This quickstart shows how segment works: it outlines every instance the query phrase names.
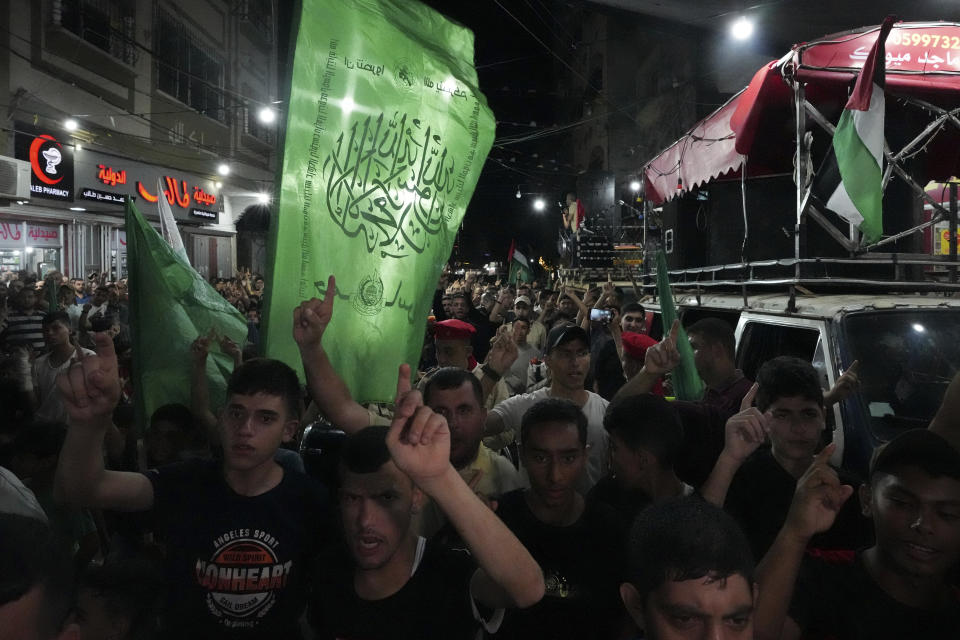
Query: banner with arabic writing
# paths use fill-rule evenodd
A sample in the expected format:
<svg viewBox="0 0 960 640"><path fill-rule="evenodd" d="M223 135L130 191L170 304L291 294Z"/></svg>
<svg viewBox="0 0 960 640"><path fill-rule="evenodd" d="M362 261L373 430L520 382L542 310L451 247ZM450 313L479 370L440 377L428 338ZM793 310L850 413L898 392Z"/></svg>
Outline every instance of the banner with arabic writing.
<svg viewBox="0 0 960 640"><path fill-rule="evenodd" d="M399 363L418 363L432 294L494 138L494 118L478 88L473 61L473 33L424 5L410 0L304 0L294 59L278 207L280 212L272 231L266 322L266 353L303 371L292 335L292 311L302 300L324 296L328 274L336 275L337 287L333 318L324 336L324 348L356 399L362 402L392 401Z"/></svg>

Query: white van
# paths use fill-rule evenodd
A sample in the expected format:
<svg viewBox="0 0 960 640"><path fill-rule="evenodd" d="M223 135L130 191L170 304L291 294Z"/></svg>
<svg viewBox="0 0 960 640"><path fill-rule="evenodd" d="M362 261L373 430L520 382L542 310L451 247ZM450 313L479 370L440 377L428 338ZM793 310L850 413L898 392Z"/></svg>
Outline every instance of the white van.
<svg viewBox="0 0 960 640"><path fill-rule="evenodd" d="M684 327L704 317L720 317L735 327L737 347L736 362L747 377L753 379L763 362L780 355L791 355L809 360L821 374L821 385L827 390L855 359L860 363L861 390L835 407L827 419L838 447L833 461L855 472L866 473L873 448L906 429L926 426L935 414L947 385L960 367L960 299L938 294L891 295L847 294L790 297L774 294L747 296L731 294L674 294ZM659 340L663 330L657 301L640 301L654 314L650 334Z"/></svg>

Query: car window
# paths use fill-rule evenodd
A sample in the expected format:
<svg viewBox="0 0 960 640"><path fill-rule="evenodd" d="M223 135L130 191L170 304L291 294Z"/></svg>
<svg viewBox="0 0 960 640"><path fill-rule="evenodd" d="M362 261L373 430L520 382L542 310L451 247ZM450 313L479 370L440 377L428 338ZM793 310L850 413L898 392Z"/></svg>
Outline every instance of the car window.
<svg viewBox="0 0 960 640"><path fill-rule="evenodd" d="M874 433L880 440L887 440L903 429L927 426L939 407L945 389L960 366L960 309L940 310L874 311L851 314L843 319L843 334L845 343L843 367L848 367L853 360L859 360L861 381L859 398Z"/></svg>
<svg viewBox="0 0 960 640"><path fill-rule="evenodd" d="M809 362L813 360L820 332L814 328L789 326L750 321L746 324L738 347L737 364L747 378L756 379L756 374L764 362L778 356L795 356Z"/></svg>

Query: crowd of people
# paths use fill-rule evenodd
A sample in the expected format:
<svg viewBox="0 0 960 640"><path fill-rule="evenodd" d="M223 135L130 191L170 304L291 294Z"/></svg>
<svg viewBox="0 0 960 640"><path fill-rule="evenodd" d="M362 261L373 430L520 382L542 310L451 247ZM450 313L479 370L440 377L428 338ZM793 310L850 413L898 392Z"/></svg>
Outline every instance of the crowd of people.
<svg viewBox="0 0 960 640"><path fill-rule="evenodd" d="M211 337L198 336L183 364L194 393L190 405L164 404L141 426L133 417L126 282L68 280L55 273L39 283L20 278L3 283L0 387L0 638L312 638L610 638L956 638L960 631L960 379L953 380L930 427L903 432L875 452L866 478L832 464L826 411L859 389L856 365L827 390L810 363L787 355L770 359L751 381L736 367L733 326L709 317L685 327L706 392L696 401L673 400L671 376L681 362L677 322L658 340L650 336L650 313L610 282L582 289L557 283L493 283L472 272L438 281L419 363L369 363L397 368L396 401L389 407L358 404L325 353L324 333L334 314L334 295L305 301L290 311L306 383L285 363L257 356L262 279L247 273L212 284L249 320L247 344L222 346L235 357L223 408L209 407L204 370Z"/></svg>

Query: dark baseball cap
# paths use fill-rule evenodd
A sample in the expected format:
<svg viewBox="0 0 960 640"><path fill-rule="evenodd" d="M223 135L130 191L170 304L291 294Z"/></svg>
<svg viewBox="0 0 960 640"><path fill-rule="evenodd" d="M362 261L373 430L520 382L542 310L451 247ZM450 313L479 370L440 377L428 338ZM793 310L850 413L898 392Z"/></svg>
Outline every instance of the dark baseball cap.
<svg viewBox="0 0 960 640"><path fill-rule="evenodd" d="M576 340L582 340L588 347L590 343L588 335L584 329L574 324L564 324L553 328L548 334L546 344L546 354L561 345Z"/></svg>
<svg viewBox="0 0 960 640"><path fill-rule="evenodd" d="M870 476L879 473L891 473L905 466L915 466L934 476L945 476L960 479L960 452L956 449L940 435L927 429L920 428L909 430L895 437L875 451L870 466Z"/></svg>

